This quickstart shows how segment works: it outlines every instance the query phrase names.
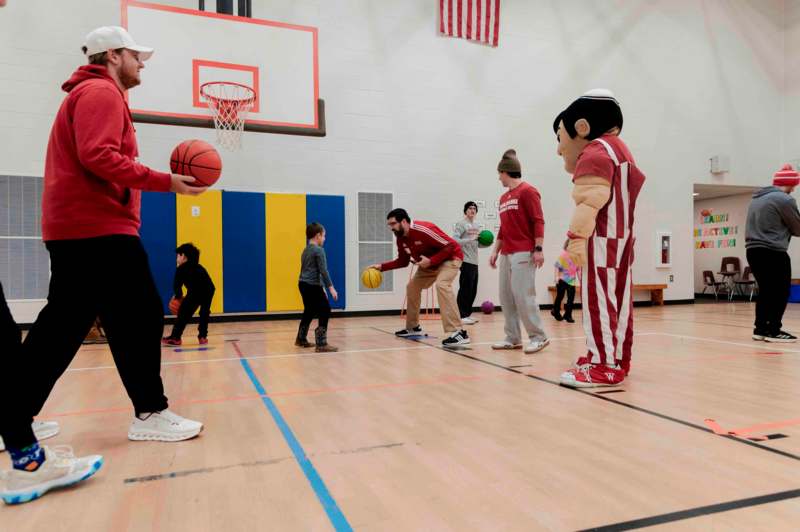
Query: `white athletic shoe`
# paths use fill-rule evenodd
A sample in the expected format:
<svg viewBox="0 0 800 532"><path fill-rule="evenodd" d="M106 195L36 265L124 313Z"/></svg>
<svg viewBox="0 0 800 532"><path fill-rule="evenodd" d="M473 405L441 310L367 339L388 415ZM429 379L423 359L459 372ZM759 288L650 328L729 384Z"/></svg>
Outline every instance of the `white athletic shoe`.
<svg viewBox="0 0 800 532"><path fill-rule="evenodd" d="M38 441L44 440L52 437L58 434L60 430L60 427L58 423L53 421L34 421L32 424L33 431ZM5 446L2 438L0 436L0 452L5 451Z"/></svg>
<svg viewBox="0 0 800 532"><path fill-rule="evenodd" d="M13 469L2 473L3 486L0 490L0 496L6 504L19 504L29 502L37 499L52 489L60 488L72 485L89 478L100 469L103 463L103 457L99 455L92 455L79 458L75 457L71 448L67 446L58 446L51 448L43 446L46 458L44 463L35 471L31 472Z"/></svg>
<svg viewBox="0 0 800 532"><path fill-rule="evenodd" d="M470 317L465 317L461 319L462 326L463 325L473 325L477 323L478 321L477 319Z"/></svg>
<svg viewBox="0 0 800 532"><path fill-rule="evenodd" d="M550 340L546 338L542 339L533 340L525 347L524 352L526 354L532 354L540 351L550 344Z"/></svg>
<svg viewBox="0 0 800 532"><path fill-rule="evenodd" d="M202 423L184 418L167 409L160 412L149 413L145 419L134 417L129 427L128 438L135 441L158 441L175 442L195 438L203 429Z"/></svg>
<svg viewBox="0 0 800 532"><path fill-rule="evenodd" d="M513 350L522 348L522 343L513 343L507 340L502 341L491 344L491 348L494 350Z"/></svg>

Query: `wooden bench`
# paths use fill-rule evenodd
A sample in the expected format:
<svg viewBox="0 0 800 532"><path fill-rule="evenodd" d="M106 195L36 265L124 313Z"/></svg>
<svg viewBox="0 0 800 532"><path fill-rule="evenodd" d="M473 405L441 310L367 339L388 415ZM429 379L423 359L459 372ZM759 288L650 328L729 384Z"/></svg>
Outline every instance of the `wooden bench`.
<svg viewBox="0 0 800 532"><path fill-rule="evenodd" d="M650 291L651 297L651 301L654 306L661 306L664 304L663 291L667 288L667 284L633 284L633 290L645 290ZM554 302L555 296L557 291L555 286L548 286L548 290L551 294ZM580 292L580 286L576 285L576 290L579 295Z"/></svg>

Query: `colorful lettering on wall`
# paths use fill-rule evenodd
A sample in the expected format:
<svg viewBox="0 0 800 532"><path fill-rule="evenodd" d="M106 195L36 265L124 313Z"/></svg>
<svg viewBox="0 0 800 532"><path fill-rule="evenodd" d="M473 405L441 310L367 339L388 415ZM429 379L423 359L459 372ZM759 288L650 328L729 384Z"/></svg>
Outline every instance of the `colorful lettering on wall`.
<svg viewBox="0 0 800 532"><path fill-rule="evenodd" d="M736 247L736 239L726 239L724 240L709 240L699 241L699 240L695 242L695 249L701 249L724 248L729 248Z"/></svg>
<svg viewBox="0 0 800 532"><path fill-rule="evenodd" d="M729 226L709 227L700 227L694 228L693 232L695 240L695 249L730 248L736 246L736 238L711 240L699 240L703 238L729 236L738 234L738 225L727 225ZM703 209L700 213L700 225L726 223L730 221L730 217L729 213L717 214L713 214L711 209Z"/></svg>
<svg viewBox="0 0 800 532"><path fill-rule="evenodd" d="M729 214L725 213L726 214L711 214L702 217L701 223L706 224L719 223L728 222L729 218Z"/></svg>
<svg viewBox="0 0 800 532"><path fill-rule="evenodd" d="M697 237L721 236L733 235L738 234L738 226L722 226L724 227L704 228L702 229L698 228L694 229L694 235L697 239Z"/></svg>

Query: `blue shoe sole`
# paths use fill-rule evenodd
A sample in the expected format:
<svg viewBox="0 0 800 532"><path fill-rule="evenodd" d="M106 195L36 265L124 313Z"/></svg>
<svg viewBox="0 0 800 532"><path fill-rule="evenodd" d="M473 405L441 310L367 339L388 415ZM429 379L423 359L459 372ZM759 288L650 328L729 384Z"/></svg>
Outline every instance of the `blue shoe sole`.
<svg viewBox="0 0 800 532"><path fill-rule="evenodd" d="M6 504L11 505L22 504L33 501L41 497L52 489L60 489L72 486L81 482L93 476L102 466L104 462L102 457L93 464L91 469L84 475L80 478L70 483L55 487L37 491L33 491L25 494L10 496L2 496L3 500Z"/></svg>

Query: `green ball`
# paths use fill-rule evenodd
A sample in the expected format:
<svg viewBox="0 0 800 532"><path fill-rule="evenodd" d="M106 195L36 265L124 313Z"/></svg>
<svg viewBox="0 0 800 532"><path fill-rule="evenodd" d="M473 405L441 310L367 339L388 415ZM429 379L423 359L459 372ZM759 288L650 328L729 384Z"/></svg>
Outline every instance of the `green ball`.
<svg viewBox="0 0 800 532"><path fill-rule="evenodd" d="M480 246L484 247L488 247L493 243L494 239L493 233L488 230L482 230L479 234L477 240Z"/></svg>

